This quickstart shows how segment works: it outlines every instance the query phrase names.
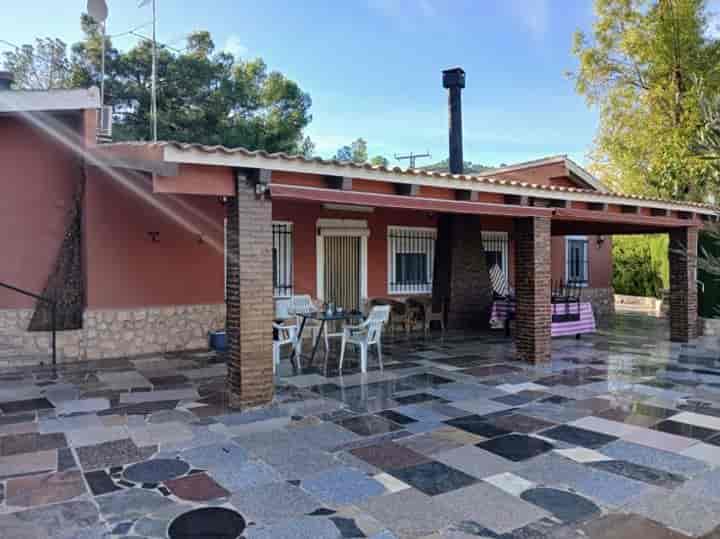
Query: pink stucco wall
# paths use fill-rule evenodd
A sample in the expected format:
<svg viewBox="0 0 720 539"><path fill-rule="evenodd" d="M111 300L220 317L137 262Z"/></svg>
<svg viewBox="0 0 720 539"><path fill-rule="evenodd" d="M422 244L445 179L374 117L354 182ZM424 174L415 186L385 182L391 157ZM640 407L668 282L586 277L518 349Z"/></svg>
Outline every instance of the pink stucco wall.
<svg viewBox="0 0 720 539"><path fill-rule="evenodd" d="M85 234L87 289L87 304L89 308L126 308L150 306L217 303L222 302L224 297L223 242L223 228L224 208L215 196L181 196L151 194L152 183L149 177L123 174L121 179L114 179L90 167L86 191ZM157 241L153 241L150 232L158 232ZM200 242L200 234L207 238Z"/></svg>
<svg viewBox="0 0 720 539"><path fill-rule="evenodd" d="M0 116L0 236L2 240L0 258L0 281L41 294L46 283L62 241L68 212L76 186L81 179L81 160L70 151L47 135L15 116ZM0 288L0 309L33 307L34 300ZM78 134L83 133L80 113L54 116Z"/></svg>

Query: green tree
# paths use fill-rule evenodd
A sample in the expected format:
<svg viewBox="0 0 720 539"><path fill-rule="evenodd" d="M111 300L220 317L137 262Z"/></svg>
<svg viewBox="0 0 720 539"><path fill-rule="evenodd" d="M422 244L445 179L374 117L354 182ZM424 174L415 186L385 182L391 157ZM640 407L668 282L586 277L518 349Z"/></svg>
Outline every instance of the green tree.
<svg viewBox="0 0 720 539"><path fill-rule="evenodd" d="M303 141L300 153L304 158L309 159L315 156L315 150L316 146L309 136L306 136Z"/></svg>
<svg viewBox="0 0 720 539"><path fill-rule="evenodd" d="M703 200L709 191L717 191L714 171L706 160L698 158L694 148L701 123L700 100L703 91L717 92L720 81L717 68L720 57L718 41L707 37L706 7L703 0L595 0L596 17L591 40L580 31L575 34L573 50L579 61L579 68L572 76L578 93L585 96L588 103L600 109L600 125L591 157L593 168L609 184L629 192L688 200Z"/></svg>
<svg viewBox="0 0 720 539"><path fill-rule="evenodd" d="M3 56L5 69L13 73L15 87L19 89L45 90L72 87L70 62L67 55L67 46L62 40L50 38L37 38L34 45L26 44L13 51L5 52Z"/></svg>
<svg viewBox="0 0 720 539"><path fill-rule="evenodd" d="M298 85L278 72L269 71L262 59L244 60L225 52L217 52L209 31L197 31L188 35L185 50L177 53L159 43L157 54L158 139L261 149L271 152L299 153L303 151L303 131L312 119L310 112L311 98ZM123 111L113 130L115 140L149 140L151 136L152 43L148 40L143 40L126 52L117 51L106 38L106 100ZM99 25L91 18L84 14L80 19L85 38L72 47L72 85L78 87L99 86L102 40Z"/></svg>
<svg viewBox="0 0 720 539"><path fill-rule="evenodd" d="M389 161L386 157L379 155L377 155L370 159L370 163L375 166L389 167Z"/></svg>
<svg viewBox="0 0 720 539"><path fill-rule="evenodd" d="M669 288L669 269L668 248L669 240L667 235L649 235L645 236L618 236L613 238L613 286L616 293L620 294L649 297L662 297L662 290Z"/></svg>
<svg viewBox="0 0 720 539"><path fill-rule="evenodd" d="M367 142L362 138L358 138L353 142L351 146L352 150L352 161L358 163L364 163L368 161L368 157Z"/></svg>

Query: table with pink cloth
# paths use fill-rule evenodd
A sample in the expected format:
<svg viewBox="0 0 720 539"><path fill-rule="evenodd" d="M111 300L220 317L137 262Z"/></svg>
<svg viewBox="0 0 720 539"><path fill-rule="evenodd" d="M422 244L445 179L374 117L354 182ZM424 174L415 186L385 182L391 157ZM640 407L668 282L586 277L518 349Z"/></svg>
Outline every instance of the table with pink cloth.
<svg viewBox="0 0 720 539"><path fill-rule="evenodd" d="M568 304L562 303L552 304L552 314L557 315L576 314L579 306L580 315L579 320L553 321L551 327L551 337L557 337L575 335L579 335L585 333L592 333L596 331L596 323L591 303L586 302ZM508 319L509 315L515 311L515 302L511 300L500 299L493 302L490 319L491 325L498 324L504 324Z"/></svg>

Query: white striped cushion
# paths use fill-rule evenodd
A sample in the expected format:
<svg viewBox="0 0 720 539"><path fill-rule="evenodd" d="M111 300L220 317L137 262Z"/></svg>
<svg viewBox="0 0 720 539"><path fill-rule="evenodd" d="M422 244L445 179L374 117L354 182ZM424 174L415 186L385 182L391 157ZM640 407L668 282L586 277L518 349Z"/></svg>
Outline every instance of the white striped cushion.
<svg viewBox="0 0 720 539"><path fill-rule="evenodd" d="M500 296L507 296L509 291L508 283L505 275L501 268L496 264L495 264L490 268L489 273L491 285L496 294Z"/></svg>

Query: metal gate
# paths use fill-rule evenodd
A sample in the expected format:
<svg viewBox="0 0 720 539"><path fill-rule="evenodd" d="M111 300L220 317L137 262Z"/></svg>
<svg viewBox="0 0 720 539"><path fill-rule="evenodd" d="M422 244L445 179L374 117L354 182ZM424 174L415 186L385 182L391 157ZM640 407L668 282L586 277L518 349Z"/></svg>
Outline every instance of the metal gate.
<svg viewBox="0 0 720 539"><path fill-rule="evenodd" d="M361 279L360 275L361 253L361 237L355 236L323 236L323 251L324 265L323 269L324 301L330 302L347 310L360 309L360 297Z"/></svg>

